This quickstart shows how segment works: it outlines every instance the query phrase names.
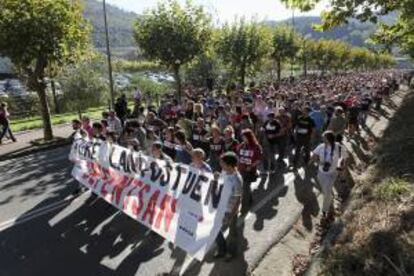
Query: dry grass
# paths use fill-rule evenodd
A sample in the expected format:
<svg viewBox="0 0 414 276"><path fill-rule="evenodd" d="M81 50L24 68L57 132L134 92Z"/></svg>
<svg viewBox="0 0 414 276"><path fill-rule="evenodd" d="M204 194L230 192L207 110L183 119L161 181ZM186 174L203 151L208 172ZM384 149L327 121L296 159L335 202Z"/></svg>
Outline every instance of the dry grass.
<svg viewBox="0 0 414 276"><path fill-rule="evenodd" d="M414 164L413 160L414 154L414 93L410 93L404 100L402 105L395 114L374 151L376 157L376 163L370 167L361 180L357 181L356 189L353 191L351 205L348 215L343 218L346 225L345 229L339 237L334 247L328 252L323 262L323 275L410 275L414 275Z"/></svg>

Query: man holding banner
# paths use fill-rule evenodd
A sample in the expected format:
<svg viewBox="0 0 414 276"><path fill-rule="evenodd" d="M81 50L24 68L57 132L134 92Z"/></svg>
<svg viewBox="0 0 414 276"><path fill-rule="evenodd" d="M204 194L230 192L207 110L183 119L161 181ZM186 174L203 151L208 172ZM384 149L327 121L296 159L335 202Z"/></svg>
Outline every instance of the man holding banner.
<svg viewBox="0 0 414 276"><path fill-rule="evenodd" d="M94 139L82 138L76 140L72 147L70 158L75 164L72 173L75 179L88 188L95 194L138 222L149 228L185 251L191 256L201 261L213 244L220 231L225 215L233 233L237 217L236 213L240 196L240 177L234 167L238 160L233 157L224 157L223 166L224 173L216 180L213 174L184 164L172 162L168 160L160 160L112 143ZM222 234L219 239L220 248L227 250ZM227 253L223 249L220 253Z"/></svg>
<svg viewBox="0 0 414 276"><path fill-rule="evenodd" d="M230 188L231 194L224 219L222 229L217 236L216 241L218 248L217 252L214 257L219 258L225 257L227 261L231 260L237 253L237 222L243 187L242 178L237 169L238 161L236 154L232 152L227 152L220 157L220 165L222 169L222 177L224 180L224 184ZM228 236L229 243L227 243L222 232L225 228L229 228L229 238Z"/></svg>

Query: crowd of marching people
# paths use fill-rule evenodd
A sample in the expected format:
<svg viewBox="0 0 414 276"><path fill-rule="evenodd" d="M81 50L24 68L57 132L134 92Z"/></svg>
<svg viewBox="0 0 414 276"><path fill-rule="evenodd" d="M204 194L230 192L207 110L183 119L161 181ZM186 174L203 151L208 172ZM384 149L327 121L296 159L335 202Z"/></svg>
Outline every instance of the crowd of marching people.
<svg viewBox="0 0 414 276"><path fill-rule="evenodd" d="M296 80L292 78L278 83L251 83L247 90L233 85L226 91L212 91L190 87L185 88L185 96L179 101L172 95L167 95L158 106L148 103L144 106L142 93L138 90L134 94L134 109L129 111L125 95L118 99L114 109L102 114L102 120L93 122L87 117L72 122L77 135L109 141L156 158L187 164L217 175L220 173L226 177L227 184L232 186L233 193L224 225L230 228L230 233L234 232L236 218L239 213L239 203L241 215L247 213L253 204L251 184L261 177L271 175L279 171L288 170L294 171L299 168L316 162L318 166L317 180L324 197L322 209L324 222L330 219L332 207L332 186L345 168L348 154L342 141L358 136L361 129L366 127L367 117L371 109L380 110L383 100L397 90L403 75L395 71L380 71L367 73L352 73L322 77L312 77ZM218 250L217 258L230 253L221 232L217 238Z"/></svg>

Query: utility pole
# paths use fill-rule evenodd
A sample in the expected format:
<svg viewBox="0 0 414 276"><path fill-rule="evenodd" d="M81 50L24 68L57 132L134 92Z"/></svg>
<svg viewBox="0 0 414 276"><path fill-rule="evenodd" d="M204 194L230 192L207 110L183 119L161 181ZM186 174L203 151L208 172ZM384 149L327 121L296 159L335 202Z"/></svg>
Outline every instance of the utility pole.
<svg viewBox="0 0 414 276"><path fill-rule="evenodd" d="M292 30L291 37L292 35L291 39L293 40L294 39L295 25L294 9L292 6ZM293 69L294 63L294 56L292 56L291 59L291 78L293 75L294 67Z"/></svg>
<svg viewBox="0 0 414 276"><path fill-rule="evenodd" d="M114 107L115 101L114 93L114 89L112 71L111 56L109 40L109 34L107 20L106 6L106 2L107 1L103 0L104 24L105 27L106 43L107 56L108 64L109 81L110 89L110 93L111 103L110 101L111 109L115 108Z"/></svg>

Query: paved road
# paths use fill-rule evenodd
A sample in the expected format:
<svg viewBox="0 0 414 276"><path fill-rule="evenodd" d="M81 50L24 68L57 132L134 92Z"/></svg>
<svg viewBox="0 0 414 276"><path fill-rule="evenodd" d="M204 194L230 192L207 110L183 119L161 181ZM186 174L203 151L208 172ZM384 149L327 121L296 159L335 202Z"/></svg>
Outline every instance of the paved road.
<svg viewBox="0 0 414 276"><path fill-rule="evenodd" d="M230 263L215 262L209 254L203 262L193 261L179 249L173 247L156 234L150 233L147 229L121 213L103 201L91 198L88 192L77 198L69 196L76 185L71 179L70 174L71 165L67 158L69 147L39 153L10 161L0 162L0 276L95 275L120 275L124 276L135 275L178 274L191 275L244 275L254 267L271 246L279 241L299 218L309 231L313 227L311 217L318 215L317 192L308 180L304 178L304 172L272 175L270 181L266 178L256 183L254 194L255 206L245 219L240 221L240 256Z"/></svg>

